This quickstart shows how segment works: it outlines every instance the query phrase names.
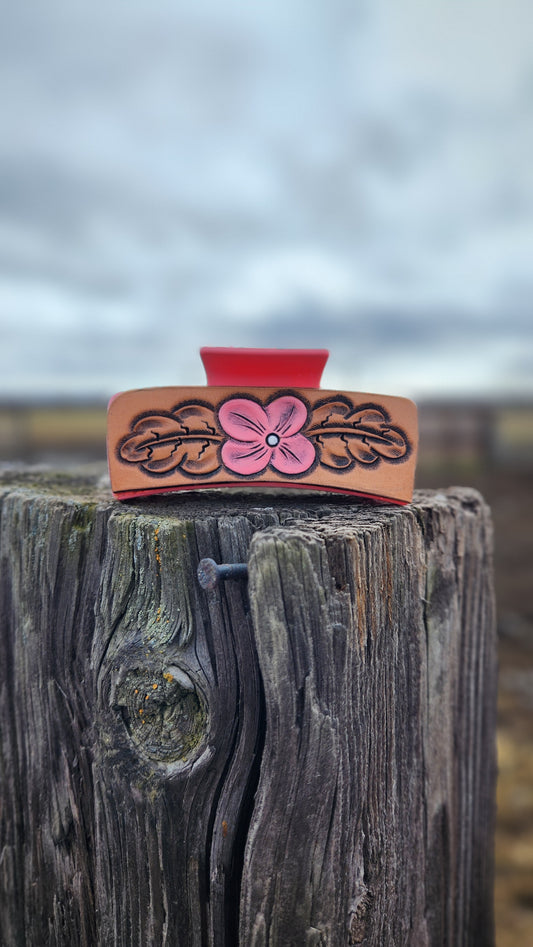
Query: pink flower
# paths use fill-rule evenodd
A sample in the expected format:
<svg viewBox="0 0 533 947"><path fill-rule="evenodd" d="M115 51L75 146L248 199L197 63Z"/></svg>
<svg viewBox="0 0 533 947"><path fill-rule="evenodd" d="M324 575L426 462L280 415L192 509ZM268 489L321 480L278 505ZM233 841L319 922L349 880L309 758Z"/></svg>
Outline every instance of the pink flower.
<svg viewBox="0 0 533 947"><path fill-rule="evenodd" d="M307 409L302 401L290 394L276 399L264 407L249 398L234 398L223 403L219 410L219 422L229 438L222 446L222 461L229 470L242 475L256 474L264 470L269 464L279 472L288 475L298 475L309 469L315 460L315 449L311 442L299 432L307 421Z"/></svg>

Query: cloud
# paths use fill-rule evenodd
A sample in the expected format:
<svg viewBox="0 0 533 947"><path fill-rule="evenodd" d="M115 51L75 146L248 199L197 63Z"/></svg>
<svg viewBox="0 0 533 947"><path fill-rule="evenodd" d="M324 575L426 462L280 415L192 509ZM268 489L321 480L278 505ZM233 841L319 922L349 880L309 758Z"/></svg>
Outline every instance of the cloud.
<svg viewBox="0 0 533 947"><path fill-rule="evenodd" d="M377 383L430 387L507 385L533 388L524 365L532 351L530 253L533 230L533 179L530 158L533 142L533 56L527 39L533 10L525 0L493 0L454 7L443 0L425 6L410 0L391 11L389 4L284 4L277 0L262 8L232 1L222 7L206 0L189 7L160 0L147 4L79 8L52 1L43 8L8 7L0 36L0 105L5 125L0 146L0 393L80 389L111 392L115 387L202 380L195 350L202 344L273 344L330 346L341 377L351 377L353 364Z"/></svg>

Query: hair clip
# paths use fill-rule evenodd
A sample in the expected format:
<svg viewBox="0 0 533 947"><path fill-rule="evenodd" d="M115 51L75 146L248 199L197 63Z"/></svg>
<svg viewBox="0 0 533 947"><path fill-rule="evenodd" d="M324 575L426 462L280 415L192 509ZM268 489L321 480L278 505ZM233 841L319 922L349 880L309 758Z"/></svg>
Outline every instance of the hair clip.
<svg viewBox="0 0 533 947"><path fill-rule="evenodd" d="M127 499L181 491L216 488L294 488L361 496L402 505L412 500L417 446L417 413L415 403L405 398L320 389L320 378L329 354L326 350L276 350L220 348L204 348L199 351L207 374L207 387L167 387L133 390L112 397L108 411L108 464L114 497Z"/></svg>

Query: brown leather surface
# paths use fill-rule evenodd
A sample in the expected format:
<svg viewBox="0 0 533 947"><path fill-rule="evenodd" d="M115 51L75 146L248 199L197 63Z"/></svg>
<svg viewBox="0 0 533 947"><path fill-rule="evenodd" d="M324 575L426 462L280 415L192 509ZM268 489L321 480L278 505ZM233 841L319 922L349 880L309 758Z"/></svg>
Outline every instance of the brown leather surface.
<svg viewBox="0 0 533 947"><path fill-rule="evenodd" d="M219 485L275 484L367 494L407 503L412 498L418 441L416 405L408 399L364 393L330 391L321 389L229 388L205 387L166 387L128 391L115 396L110 403L108 413L108 459L112 490L115 494L213 487ZM250 407L251 415L263 417L259 405L275 411L277 399L302 402L307 410L305 422L288 436L278 435L291 450L303 444L302 438L313 444L314 456L307 445L297 473L288 474L275 468L279 456L274 450L269 461L267 452L264 469L248 475L225 466L222 455L229 457L230 446L238 455L241 444L221 426L229 410L218 411L226 401L231 405L239 398L238 407ZM264 445L269 432L258 429L256 440Z"/></svg>

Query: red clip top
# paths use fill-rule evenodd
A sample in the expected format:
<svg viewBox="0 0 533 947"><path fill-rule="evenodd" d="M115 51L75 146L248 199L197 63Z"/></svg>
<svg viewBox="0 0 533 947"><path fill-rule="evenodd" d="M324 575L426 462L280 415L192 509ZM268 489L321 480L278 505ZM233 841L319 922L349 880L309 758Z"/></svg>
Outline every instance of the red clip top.
<svg viewBox="0 0 533 947"><path fill-rule="evenodd" d="M312 389L320 388L320 383L323 370L330 353L324 349L315 350L293 349L294 350L203 347L199 351L206 373L208 386L224 386L275 387L282 386Z"/></svg>

